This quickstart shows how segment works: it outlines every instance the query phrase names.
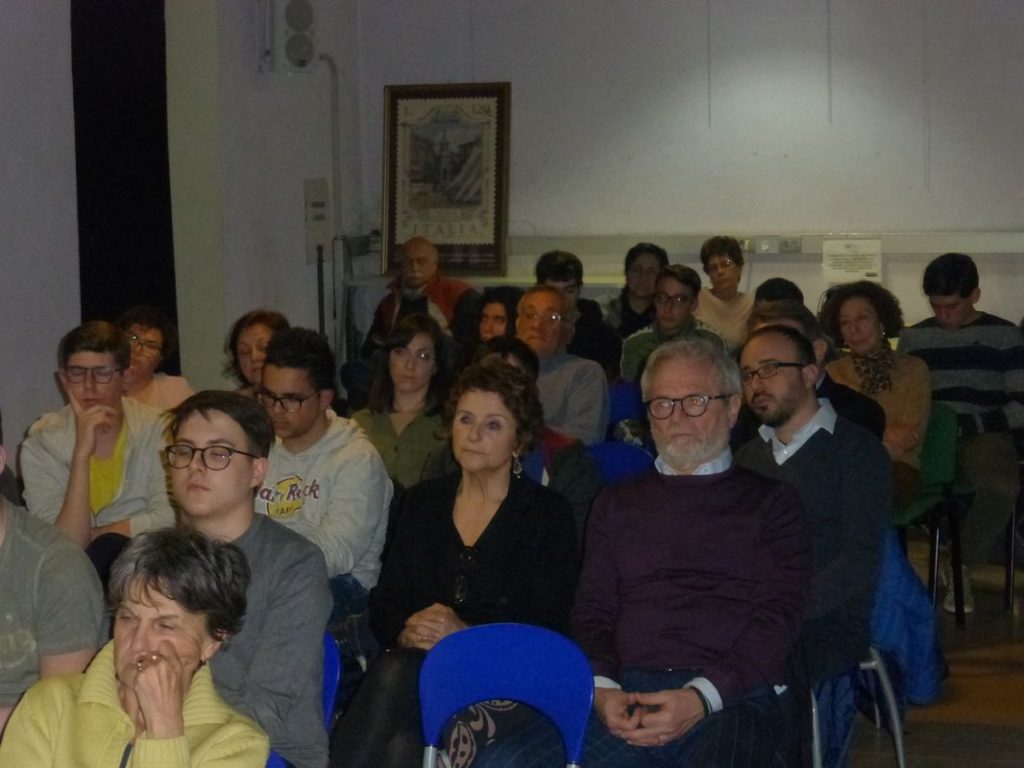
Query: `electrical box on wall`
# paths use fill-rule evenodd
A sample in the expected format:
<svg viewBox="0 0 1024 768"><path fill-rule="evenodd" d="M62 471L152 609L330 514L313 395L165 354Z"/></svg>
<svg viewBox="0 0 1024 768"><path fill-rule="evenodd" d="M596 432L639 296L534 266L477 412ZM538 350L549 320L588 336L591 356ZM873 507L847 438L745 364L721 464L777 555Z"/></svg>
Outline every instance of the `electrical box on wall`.
<svg viewBox="0 0 1024 768"><path fill-rule="evenodd" d="M331 243L330 206L328 182L325 178L305 179L304 186L305 208L306 264L313 264L317 262L318 255L327 260L332 256Z"/></svg>
<svg viewBox="0 0 1024 768"><path fill-rule="evenodd" d="M316 28L315 7L312 0L260 0L263 29L261 37L260 72L303 73L311 71L316 59Z"/></svg>

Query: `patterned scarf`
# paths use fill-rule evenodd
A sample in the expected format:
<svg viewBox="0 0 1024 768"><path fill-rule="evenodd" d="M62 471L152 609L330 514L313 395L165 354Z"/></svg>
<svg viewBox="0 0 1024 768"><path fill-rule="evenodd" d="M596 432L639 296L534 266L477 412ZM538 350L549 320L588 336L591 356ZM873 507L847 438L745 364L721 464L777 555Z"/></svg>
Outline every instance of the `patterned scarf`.
<svg viewBox="0 0 1024 768"><path fill-rule="evenodd" d="M881 349L867 355L860 355L856 353L850 353L856 372L861 382L861 391L865 394L871 396L883 390L892 390L892 373L895 363L895 356L887 340L883 339Z"/></svg>

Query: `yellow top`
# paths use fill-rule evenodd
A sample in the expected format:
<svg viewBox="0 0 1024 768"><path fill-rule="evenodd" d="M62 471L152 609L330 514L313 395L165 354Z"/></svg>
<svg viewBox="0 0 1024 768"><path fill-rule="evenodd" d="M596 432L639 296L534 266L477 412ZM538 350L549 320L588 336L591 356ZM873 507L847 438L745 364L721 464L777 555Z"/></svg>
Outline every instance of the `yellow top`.
<svg viewBox="0 0 1024 768"><path fill-rule="evenodd" d="M134 725L122 707L117 694L112 641L100 651L85 673L43 679L30 688L14 711L0 742L0 766L43 768L159 768L264 768L269 752L269 743L266 735L254 722L229 707L215 691L208 666L201 667L194 676L184 702L185 735L169 739L148 739L144 733L132 744Z"/></svg>
<svg viewBox="0 0 1024 768"><path fill-rule="evenodd" d="M122 485L125 462L125 455L127 431L126 426L123 421L112 455L106 458L98 458L94 456L90 458L90 505L94 515L108 506L113 502Z"/></svg>

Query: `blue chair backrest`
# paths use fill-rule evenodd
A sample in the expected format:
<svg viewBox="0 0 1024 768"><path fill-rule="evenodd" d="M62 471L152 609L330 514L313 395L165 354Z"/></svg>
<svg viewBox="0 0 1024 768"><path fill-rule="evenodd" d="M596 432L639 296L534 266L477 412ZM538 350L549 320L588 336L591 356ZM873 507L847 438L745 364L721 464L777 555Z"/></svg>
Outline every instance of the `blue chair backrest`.
<svg viewBox="0 0 1024 768"><path fill-rule="evenodd" d="M642 421L646 419L646 413L643 405L640 387L636 384L621 380L609 385L609 425L613 426L623 420L630 419Z"/></svg>
<svg viewBox="0 0 1024 768"><path fill-rule="evenodd" d="M446 722L454 715L472 704L495 699L509 699L527 704L549 717L561 732L568 762L580 763L587 722L593 699L593 674L585 655L571 640L551 630L525 624L499 623L471 627L447 636L427 654L420 673L419 684L422 728L428 752L439 745Z"/></svg>
<svg viewBox="0 0 1024 768"><path fill-rule="evenodd" d="M323 677L322 700L325 727L330 731L332 724L337 693L340 684L342 664L339 646L337 642L329 632L325 632L323 639Z"/></svg>
<svg viewBox="0 0 1024 768"><path fill-rule="evenodd" d="M595 462L604 484L609 484L631 479L646 473L654 467L654 458L644 449L631 444L614 441L607 441L587 446L587 450Z"/></svg>
<svg viewBox="0 0 1024 768"><path fill-rule="evenodd" d="M341 658L338 644L329 632L325 632L323 638L323 673L322 704L325 728L330 732L333 719L335 701L341 678ZM277 752L271 751L265 768L285 768L286 764Z"/></svg>

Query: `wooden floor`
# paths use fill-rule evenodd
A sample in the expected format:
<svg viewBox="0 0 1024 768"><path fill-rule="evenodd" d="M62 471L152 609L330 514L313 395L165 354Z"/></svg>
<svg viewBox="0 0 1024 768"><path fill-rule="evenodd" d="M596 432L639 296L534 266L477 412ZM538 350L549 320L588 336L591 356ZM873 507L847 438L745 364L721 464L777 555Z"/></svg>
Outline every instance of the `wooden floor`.
<svg viewBox="0 0 1024 768"><path fill-rule="evenodd" d="M1002 606L1004 569L988 565L976 575L974 591L976 602L976 611L967 617L967 627L957 630L952 614L942 613L940 629L943 648L950 668L950 676L945 682L941 699L928 707L910 708L905 725L905 751L908 768L1024 768L1024 578L1018 571L1016 604L1011 615ZM856 726L851 763L852 768L887 768L897 765L891 739L886 731L877 732L869 721L860 717ZM912 542L910 552L912 562L920 570L926 557L925 545Z"/></svg>

